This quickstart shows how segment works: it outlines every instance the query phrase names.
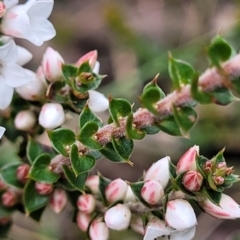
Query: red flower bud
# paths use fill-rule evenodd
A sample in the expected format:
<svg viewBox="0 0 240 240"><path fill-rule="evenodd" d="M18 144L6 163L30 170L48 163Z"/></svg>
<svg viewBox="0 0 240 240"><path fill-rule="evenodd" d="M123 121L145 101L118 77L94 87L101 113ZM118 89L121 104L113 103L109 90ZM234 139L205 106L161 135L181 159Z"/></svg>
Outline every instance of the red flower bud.
<svg viewBox="0 0 240 240"><path fill-rule="evenodd" d="M52 195L51 198L50 202L50 206L53 210L54 212L58 214L59 213L63 210L67 203L67 196L65 190L61 189L62 188L58 188L54 190Z"/></svg>
<svg viewBox="0 0 240 240"><path fill-rule="evenodd" d="M83 194L81 195L80 195L77 201L77 206L80 211L84 213L88 213L89 214L93 212L95 208L96 203L95 198L92 194Z"/></svg>
<svg viewBox="0 0 240 240"><path fill-rule="evenodd" d="M213 164L211 164L213 163L209 160L205 162L203 166L203 170L204 170L208 172L210 172L212 169Z"/></svg>
<svg viewBox="0 0 240 240"><path fill-rule="evenodd" d="M188 171L185 175L184 173L183 180L183 184L186 189L193 192L199 191L202 185L203 179L202 175L199 172L191 170L192 171Z"/></svg>
<svg viewBox="0 0 240 240"><path fill-rule="evenodd" d="M22 183L26 183L28 174L29 173L29 169L30 169L29 165L25 164L23 164L19 166L16 171L16 176L18 180Z"/></svg>
<svg viewBox="0 0 240 240"><path fill-rule="evenodd" d="M46 183L42 182L36 182L35 184L35 188L37 192L41 195L49 195L53 190L53 185L51 184Z"/></svg>
<svg viewBox="0 0 240 240"><path fill-rule="evenodd" d="M16 193L10 190L5 191L2 195L2 202L3 206L8 207L12 207L17 203L18 199L18 197Z"/></svg>

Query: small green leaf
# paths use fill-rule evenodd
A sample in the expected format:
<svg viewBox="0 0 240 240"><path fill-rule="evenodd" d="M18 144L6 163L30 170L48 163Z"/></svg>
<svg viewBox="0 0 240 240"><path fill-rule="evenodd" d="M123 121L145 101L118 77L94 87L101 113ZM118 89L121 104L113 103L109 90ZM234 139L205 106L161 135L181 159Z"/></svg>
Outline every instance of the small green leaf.
<svg viewBox="0 0 240 240"><path fill-rule="evenodd" d="M194 99L200 103L202 104L206 104L211 103L213 98L209 93L203 92L199 90L198 79L199 79L199 75L196 73L192 81L191 86L191 94L193 98Z"/></svg>
<svg viewBox="0 0 240 240"><path fill-rule="evenodd" d="M173 111L174 117L177 123L180 127L182 131L183 135L187 133L189 129L193 126L197 118L197 115L195 111L190 107L185 107L177 108L177 107L173 105Z"/></svg>
<svg viewBox="0 0 240 240"><path fill-rule="evenodd" d="M100 150L99 150L103 156L104 156L109 160L113 162L121 163L126 161L118 154L114 148L112 143L110 143L112 142L108 143Z"/></svg>
<svg viewBox="0 0 240 240"><path fill-rule="evenodd" d="M42 154L36 159L31 167L29 172L28 177L36 181L49 183L53 183L57 181L59 179L59 175L49 170L49 166L51 161L51 157L47 154Z"/></svg>
<svg viewBox="0 0 240 240"><path fill-rule="evenodd" d="M33 163L38 156L44 153L48 153L49 154L53 157L56 155L55 151L51 148L48 146L41 144L33 139L31 138L30 138L27 145L27 157L30 163Z"/></svg>
<svg viewBox="0 0 240 240"><path fill-rule="evenodd" d="M83 62L79 67L78 70L78 74L84 73L85 72L92 73L92 69L89 63L89 61L87 61Z"/></svg>
<svg viewBox="0 0 240 240"><path fill-rule="evenodd" d="M105 194L105 190L107 186L111 181L110 179L104 177L99 173L98 172L99 178L99 191L101 195L102 199L105 204L107 204L107 200Z"/></svg>
<svg viewBox="0 0 240 240"><path fill-rule="evenodd" d="M151 205L150 205L142 198L141 194L141 190L144 184L144 181L139 181L141 182L131 183L129 184L134 194L140 202L147 206L147 207L151 207Z"/></svg>
<svg viewBox="0 0 240 240"><path fill-rule="evenodd" d="M224 178L224 182L222 186L226 188L228 188L232 186L234 182L235 183L240 181L240 180L238 175L231 174L229 175Z"/></svg>
<svg viewBox="0 0 240 240"><path fill-rule="evenodd" d="M58 81L51 83L48 87L47 93L46 97L52 101L50 102L65 103L69 100L69 91L70 93L69 87L66 87L66 83L62 81Z"/></svg>
<svg viewBox="0 0 240 240"><path fill-rule="evenodd" d="M170 160L169 163L169 169L170 177L171 179L175 179L177 175L176 172L176 167Z"/></svg>
<svg viewBox="0 0 240 240"><path fill-rule="evenodd" d="M208 173L207 177L208 183L211 189L214 189L212 190L217 191L217 187L213 180L213 175L210 171L210 173Z"/></svg>
<svg viewBox="0 0 240 240"><path fill-rule="evenodd" d="M214 101L216 104L223 105L227 105L231 103L232 101L237 100L236 96L235 98L234 95L229 91L230 90L224 87L219 87L212 92L211 93L214 97Z"/></svg>
<svg viewBox="0 0 240 240"><path fill-rule="evenodd" d="M16 174L17 168L23 163L9 163L11 164L3 165L5 166L1 168L1 174L4 181L8 184L15 187L19 188L23 188L23 184L17 180Z"/></svg>
<svg viewBox="0 0 240 240"><path fill-rule="evenodd" d="M94 135L98 130L99 127L97 123L93 122L87 122L80 130L80 132L78 136L78 140L83 144L88 147L94 149L101 149L103 146L94 139Z"/></svg>
<svg viewBox="0 0 240 240"><path fill-rule="evenodd" d="M76 77L77 77L78 68L72 65L67 65L63 64L62 67L62 71L64 78L65 82L71 87L73 86L73 82L74 82Z"/></svg>
<svg viewBox="0 0 240 240"><path fill-rule="evenodd" d="M126 131L128 138L134 139L136 140L140 140L144 138L145 136L145 132L138 129L133 126L133 113L131 112L128 116L126 124Z"/></svg>
<svg viewBox="0 0 240 240"><path fill-rule="evenodd" d="M180 128L176 122L176 121L173 116L168 116L170 117L167 117L162 120L161 119L159 123L158 124L159 128L164 132L170 135L177 136L181 136L182 134Z"/></svg>
<svg viewBox="0 0 240 240"><path fill-rule="evenodd" d="M68 129L67 129L62 128L51 131L48 131L48 135L56 151L65 156L68 156L69 154L70 147L76 140L76 138L75 133Z"/></svg>
<svg viewBox="0 0 240 240"><path fill-rule="evenodd" d="M73 171L68 168L70 167L63 165L63 170L66 177L71 185L76 189L84 193L84 187L86 180L88 176L88 172L80 174L76 177Z"/></svg>
<svg viewBox="0 0 240 240"><path fill-rule="evenodd" d="M210 200L210 201L218 206L219 206L220 201L221 199L222 193L220 192L215 191L211 189L207 189L203 187L201 193Z"/></svg>
<svg viewBox="0 0 240 240"><path fill-rule="evenodd" d="M150 126L146 126L140 129L146 132L146 133L150 135L155 134L157 134L160 130L159 126L156 125L158 124Z"/></svg>
<svg viewBox="0 0 240 240"><path fill-rule="evenodd" d="M85 106L82 111L79 117L79 127L82 128L83 128L84 125L89 122L93 122L97 124L100 128L101 127L103 126L103 122L101 120L97 115L92 112L88 105L85 105Z"/></svg>
<svg viewBox="0 0 240 240"><path fill-rule="evenodd" d="M207 52L213 66L220 67L220 63L229 59L232 53L232 47L219 35L218 35L212 39L210 44L211 45L207 47Z"/></svg>
<svg viewBox="0 0 240 240"><path fill-rule="evenodd" d="M153 80L144 87L142 96L140 98L141 101L143 106L149 110L151 112L156 115L158 115L158 112L155 106L155 103L164 98L165 96L164 92L159 87L157 84L157 80L158 74Z"/></svg>
<svg viewBox="0 0 240 240"><path fill-rule="evenodd" d="M223 154L225 150L225 148L222 149L222 150L218 152L216 156L214 156L212 160L214 162L212 163L216 165L216 167L219 163L223 162L226 162L224 157Z"/></svg>
<svg viewBox="0 0 240 240"><path fill-rule="evenodd" d="M75 174L77 176L82 173L87 172L93 168L95 164L95 158L89 155L85 155L81 156L79 154L78 148L74 143L71 148L70 157L71 164L73 169L73 171Z"/></svg>
<svg viewBox="0 0 240 240"><path fill-rule="evenodd" d="M112 143L115 150L121 157L121 158L127 162L131 163L129 159L133 151L134 144L132 139L129 139L125 137L122 137L118 138L112 138Z"/></svg>
<svg viewBox="0 0 240 240"><path fill-rule="evenodd" d="M132 110L131 105L128 101L124 99L118 98L115 99L110 97L109 100L109 112L112 119L118 126L120 125L119 121L119 117L124 117L128 116L131 112Z"/></svg>
<svg viewBox="0 0 240 240"><path fill-rule="evenodd" d="M23 200L25 208L25 210L28 216L31 212L32 212L43 207L43 206L47 205L49 198L49 196L45 196L38 194L36 190L35 189L35 182L32 180L30 180L26 183L23 196Z"/></svg>
<svg viewBox="0 0 240 240"><path fill-rule="evenodd" d="M198 156L197 154L196 159L196 165L197 169L204 178L207 179L207 176L205 171L204 168L205 163L209 160L207 158L203 156Z"/></svg>
<svg viewBox="0 0 240 240"><path fill-rule="evenodd" d="M169 74L173 82L174 88L178 90L182 89L181 88L181 84L183 84L185 85L191 82L194 76L195 72L192 66L188 63L178 59L174 59L169 53L169 61L168 68Z"/></svg>

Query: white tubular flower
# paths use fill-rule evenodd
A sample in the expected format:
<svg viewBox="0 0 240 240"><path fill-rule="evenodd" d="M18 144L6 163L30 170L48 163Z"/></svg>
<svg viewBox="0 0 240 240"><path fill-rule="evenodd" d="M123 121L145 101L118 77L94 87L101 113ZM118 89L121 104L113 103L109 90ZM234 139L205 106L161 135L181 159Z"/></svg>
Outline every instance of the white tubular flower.
<svg viewBox="0 0 240 240"><path fill-rule="evenodd" d="M181 199L174 199L176 200L172 200L167 203L167 208L165 218L166 223L167 221L168 226L172 227L179 231L183 231L187 229L196 225L197 223L196 216L192 207L188 201Z"/></svg>
<svg viewBox="0 0 240 240"><path fill-rule="evenodd" d="M22 66L29 62L32 58L32 54L26 49L20 46L17 46L18 56L19 56L17 62L18 65Z"/></svg>
<svg viewBox="0 0 240 240"><path fill-rule="evenodd" d="M23 85L28 83L33 80L31 76L29 76L25 70L17 64L18 57L18 53L17 48L13 40L11 40L7 42L7 43L0 47L0 97L1 95L0 102L0 109L3 110L7 108L10 104L13 96L14 88L19 87Z"/></svg>
<svg viewBox="0 0 240 240"><path fill-rule="evenodd" d="M101 93L97 91L93 90L90 90L88 91L89 95L88 105L91 110L96 113L98 112L102 112L108 109L109 105L109 102L107 98Z"/></svg>
<svg viewBox="0 0 240 240"><path fill-rule="evenodd" d="M54 2L53 0L29 0L24 4L17 5L12 7L12 4L7 5L7 10L5 14L2 19L1 28L1 32L6 35L19 38L23 38L28 40L37 46L42 46L43 42L51 39L57 34L53 26L47 19L51 13L53 8ZM7 1L5 0L4 3Z"/></svg>
<svg viewBox="0 0 240 240"><path fill-rule="evenodd" d="M33 72L27 69L25 69L26 73L32 78L32 81L15 89L16 91L23 99L31 101L37 101L43 98L44 98L46 92L47 86L46 82L42 79L40 75Z"/></svg>
<svg viewBox="0 0 240 240"><path fill-rule="evenodd" d="M122 204L117 204L106 211L104 217L105 222L107 226L111 229L119 231L126 229L127 229L130 224L131 216L131 212L128 207Z"/></svg>
<svg viewBox="0 0 240 240"><path fill-rule="evenodd" d="M1 139L6 129L4 127L0 126L0 139Z"/></svg>
<svg viewBox="0 0 240 240"><path fill-rule="evenodd" d="M46 103L48 104L44 104L41 110L39 117L39 124L45 128L48 129L53 129L60 126L64 123L65 119L65 115L64 110L61 104L55 103Z"/></svg>
<svg viewBox="0 0 240 240"><path fill-rule="evenodd" d="M165 188L168 182L170 177L169 172L169 166L170 158L171 157L167 156L163 158L154 163L153 164L146 172L144 176L144 181L151 180L159 181L161 184L163 188Z"/></svg>
<svg viewBox="0 0 240 240"><path fill-rule="evenodd" d="M43 56L42 65L43 71L48 81L53 82L58 81L56 80L61 80L62 76L62 65L64 62L64 61L61 55L56 51L50 47L49 46Z"/></svg>
<svg viewBox="0 0 240 240"><path fill-rule="evenodd" d="M234 201L231 197L225 194L222 194L221 199L219 205L221 206L218 206L213 203L208 199L206 198L205 200L201 201L199 201L199 205L203 208L205 212L217 218L222 219L233 219L240 218L240 207L238 203Z"/></svg>
<svg viewBox="0 0 240 240"><path fill-rule="evenodd" d="M29 131L35 126L36 122L36 117L34 113L30 110L23 110L19 112L18 113L14 120L14 124L16 128L16 129L24 131Z"/></svg>

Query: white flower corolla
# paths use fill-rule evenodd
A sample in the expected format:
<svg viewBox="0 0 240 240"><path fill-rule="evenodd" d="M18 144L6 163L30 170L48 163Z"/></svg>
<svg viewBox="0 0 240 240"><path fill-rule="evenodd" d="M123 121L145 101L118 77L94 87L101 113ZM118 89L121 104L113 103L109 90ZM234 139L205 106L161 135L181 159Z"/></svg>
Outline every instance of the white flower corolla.
<svg viewBox="0 0 240 240"><path fill-rule="evenodd" d="M97 91L93 90L90 90L88 91L89 95L88 105L91 110L92 111L96 113L98 112L102 112L108 109L109 105L109 102L107 98L101 93Z"/></svg>
<svg viewBox="0 0 240 240"><path fill-rule="evenodd" d="M7 108L10 104L12 99L14 88L19 87L23 85L28 83L33 80L32 77L27 74L26 70L17 64L17 62L19 58L17 48L13 40L11 40L7 42L7 43L0 47L0 102L0 109L3 110Z"/></svg>
<svg viewBox="0 0 240 240"><path fill-rule="evenodd" d="M196 225L197 223L196 216L192 207L188 201L181 199L176 199L168 202L166 211L165 220L170 227L174 228L179 231L183 231L187 229Z"/></svg>
<svg viewBox="0 0 240 240"><path fill-rule="evenodd" d="M39 117L39 124L45 128L48 129L53 129L62 125L65 121L65 115L64 110L61 104L55 103L48 103L44 104L40 112Z"/></svg>
<svg viewBox="0 0 240 240"><path fill-rule="evenodd" d="M144 176L144 181L151 180L159 181L164 189L168 183L170 177L169 170L169 166L170 158L171 157L167 156L163 158L152 164L152 165L146 172Z"/></svg>
<svg viewBox="0 0 240 240"><path fill-rule="evenodd" d="M19 87L15 89L18 94L24 99L31 101L37 101L43 99L45 96L47 85L45 79L41 77L40 70L42 69L38 69L37 72L38 73L35 73L27 69L25 69L26 73L32 78L32 81Z"/></svg>
<svg viewBox="0 0 240 240"><path fill-rule="evenodd" d="M37 46L42 46L43 42L51 39L57 34L52 24L47 19L51 13L53 8L54 2L53 0L28 0L25 4L14 5L15 2L12 2L8 5L7 3L7 10L5 14L2 19L1 26L1 32L6 35L19 38L23 38L28 40Z"/></svg>
<svg viewBox="0 0 240 240"><path fill-rule="evenodd" d="M6 129L4 127L0 126L0 139L1 139Z"/></svg>

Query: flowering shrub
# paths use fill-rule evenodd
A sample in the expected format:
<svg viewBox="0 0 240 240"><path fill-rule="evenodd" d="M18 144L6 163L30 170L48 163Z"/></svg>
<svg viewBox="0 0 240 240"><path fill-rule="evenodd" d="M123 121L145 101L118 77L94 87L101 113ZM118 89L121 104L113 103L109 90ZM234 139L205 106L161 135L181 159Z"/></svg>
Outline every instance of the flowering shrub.
<svg viewBox="0 0 240 240"><path fill-rule="evenodd" d="M8 120L13 119L15 130L27 140L22 146L21 160L4 165L0 172L0 226L10 226L12 213L21 207L29 217L49 205L55 213L60 213L70 199L77 213L75 219L78 227L87 234L91 240L109 240L110 230L120 231L129 228L141 235L144 240L152 240L159 237L169 236L171 240L190 239L194 237L197 220L192 204L196 204L205 212L219 219L234 219L240 217L240 206L223 191L239 180L232 167L227 166L222 150L210 159L200 155L199 146L194 146L181 156L175 167L169 156L163 157L152 165L137 182L130 182L119 178L111 180L100 174L96 175L89 174L98 159L104 157L115 163L125 163L133 165L130 159L134 146L134 140L141 140L148 134L155 134L162 131L175 136L184 136L194 124L197 118L194 108L197 104L214 103L227 106L233 99L232 89L239 94L239 67L240 55L234 55L233 48L219 34L214 38L207 49L212 66L201 75L188 63L174 58L169 53L169 74L173 83L173 91L166 95L157 84L157 76L144 87L140 100L143 107L134 112L132 104L123 98L106 97L96 90L105 76L99 74L100 64L97 60L97 50L87 53L73 64L67 64L59 53L48 46L38 70L34 72L21 67L33 58L29 51L15 44L14 38L24 38L38 46L55 36L55 29L48 19L54 4L54 0L29 0L23 4L18 4L17 0L0 1L1 32L0 45L0 108L2 112L0 138L8 138ZM77 129L62 127L69 113L79 114ZM35 138L43 131L47 132L51 146L40 144ZM108 110L110 115L106 126L96 113ZM77 193L77 199L70 197L72 192ZM15 105L19 99L24 103L20 106Z"/></svg>

